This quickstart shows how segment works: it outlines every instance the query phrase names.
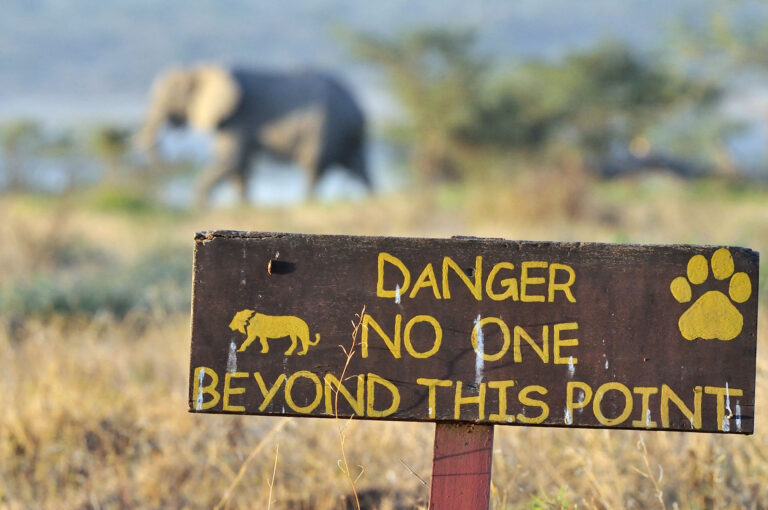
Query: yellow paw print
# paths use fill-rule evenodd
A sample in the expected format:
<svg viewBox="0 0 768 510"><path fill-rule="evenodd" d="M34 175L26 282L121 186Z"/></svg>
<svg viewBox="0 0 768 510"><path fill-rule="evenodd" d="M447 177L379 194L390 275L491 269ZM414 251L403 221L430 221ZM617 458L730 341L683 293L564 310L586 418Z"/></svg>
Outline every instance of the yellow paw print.
<svg viewBox="0 0 768 510"><path fill-rule="evenodd" d="M682 336L688 340L699 338L706 339L732 340L740 334L743 326L743 316L732 302L743 303L748 300L752 292L751 283L747 274L743 272L734 273L734 261L728 249L720 248L712 255L710 263L703 255L695 255L689 261L687 267L687 277L680 276L671 281L670 288L673 297L680 303L690 302L693 294L691 286L703 284L708 279L710 266L715 280L725 280L729 278L728 296L717 290L710 290L701 295L679 318L678 325Z"/></svg>

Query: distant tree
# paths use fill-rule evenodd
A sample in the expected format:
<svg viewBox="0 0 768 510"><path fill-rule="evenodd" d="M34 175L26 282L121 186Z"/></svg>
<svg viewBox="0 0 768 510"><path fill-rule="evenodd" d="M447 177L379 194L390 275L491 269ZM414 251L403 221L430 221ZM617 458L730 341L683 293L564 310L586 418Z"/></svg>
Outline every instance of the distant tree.
<svg viewBox="0 0 768 510"><path fill-rule="evenodd" d="M599 159L609 156L614 152L625 152L630 149L639 154L650 151L647 145L648 131L666 117L683 108L691 106L698 108L711 103L719 94L718 87L705 81L695 80L651 57L643 57L618 41L606 41L591 49L569 55L561 62L547 65L539 63L529 64L511 75L506 80L513 83L506 89L502 88L501 96L522 97L525 117L533 119L534 133L543 133L547 140L567 141L579 147L589 156Z"/></svg>
<svg viewBox="0 0 768 510"><path fill-rule="evenodd" d="M672 35L671 41L690 66L695 68L699 74L718 81L725 88L742 94L745 87L760 90L765 95L768 75L768 3L750 0L730 0L718 3L718 9L714 11L705 11L681 20ZM764 110L762 120L766 143L768 146L768 116Z"/></svg>
<svg viewBox="0 0 768 510"><path fill-rule="evenodd" d="M63 168L65 179L59 191L66 192L74 190L78 184L78 175L83 173L83 162L82 145L71 128L65 128L53 134L43 149L43 154L47 157L57 162Z"/></svg>
<svg viewBox="0 0 768 510"><path fill-rule="evenodd" d="M594 47L553 62L534 60L490 71L488 61L477 54L472 33L427 29L409 33L396 41L360 34L350 39L358 54L380 66L405 110L406 121L397 133L413 144L414 166L422 177L431 180L465 174L461 164L464 155L484 151L521 151L537 153L554 144L566 144L581 153L594 168L601 169L617 155L633 154L630 164L639 167L646 163L673 165L683 174L695 173L688 164L651 154L648 131L667 116L686 107L698 108L710 103L719 93L718 87L704 80L692 78L651 56L642 56L619 41L605 41Z"/></svg>
<svg viewBox="0 0 768 510"><path fill-rule="evenodd" d="M477 103L486 75L484 62L474 52L474 34L467 32L427 29L409 33L394 41L369 35L358 34L349 38L352 47L360 56L376 64L384 71L393 91L405 110L406 120L395 132L399 137L413 142L413 165L421 177L427 181L453 179L459 176L458 154L461 142L459 135L474 120Z"/></svg>
<svg viewBox="0 0 768 510"><path fill-rule="evenodd" d="M462 134L466 141L485 146L521 149L530 153L556 145L566 145L578 151L597 171L617 157L632 156L632 165L641 166L644 161L658 163L663 161L651 151L649 132L667 117L678 113L685 108L701 108L712 103L719 93L719 88L702 80L694 80L650 57L644 58L619 41L605 41L593 48L566 56L563 60L554 62L534 61L526 62L503 74L488 85L475 119ZM689 174L688 164L676 170Z"/></svg>
<svg viewBox="0 0 768 510"><path fill-rule="evenodd" d="M680 51L684 58L695 63L701 72L722 76L723 72L742 72L747 70L768 72L768 9L768 3L751 0L731 0L720 2L717 10L707 10L700 12L698 16L690 16L679 21L678 25L672 34L671 40Z"/></svg>
<svg viewBox="0 0 768 510"><path fill-rule="evenodd" d="M105 178L109 181L115 181L118 177L121 169L125 162L126 155L129 149L130 132L127 128L111 125L101 125L93 129L90 146L93 153L100 162L105 173Z"/></svg>
<svg viewBox="0 0 768 510"><path fill-rule="evenodd" d="M43 144L42 129L37 122L27 119L19 119L7 123L0 126L0 143L2 147L4 166L6 177L6 186L9 191L13 192L22 190L25 186L24 172L30 160Z"/></svg>

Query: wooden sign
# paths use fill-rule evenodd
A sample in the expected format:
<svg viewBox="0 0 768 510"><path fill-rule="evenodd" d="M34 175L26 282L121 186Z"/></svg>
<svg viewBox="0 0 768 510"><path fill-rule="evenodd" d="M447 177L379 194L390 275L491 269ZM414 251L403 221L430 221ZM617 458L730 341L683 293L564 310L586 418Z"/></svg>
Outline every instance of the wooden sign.
<svg viewBox="0 0 768 510"><path fill-rule="evenodd" d="M476 238L422 239L221 232L200 233L196 236L189 405L192 412L334 417L338 391L338 415L374 419L526 425L752 433L755 395L758 253L743 248L694 246L640 246L576 243L524 242ZM341 380L352 338L353 324L361 320L355 351Z"/></svg>

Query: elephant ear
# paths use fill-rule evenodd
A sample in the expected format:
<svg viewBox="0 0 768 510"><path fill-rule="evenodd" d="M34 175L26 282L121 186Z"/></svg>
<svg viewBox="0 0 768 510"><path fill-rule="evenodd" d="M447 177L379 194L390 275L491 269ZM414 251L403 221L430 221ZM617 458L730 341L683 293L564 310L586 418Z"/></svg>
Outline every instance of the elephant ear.
<svg viewBox="0 0 768 510"><path fill-rule="evenodd" d="M225 120L232 115L242 99L241 87L229 71L217 66L202 66L194 70L195 82L194 88L188 109L188 121L194 128L204 131L213 131Z"/></svg>

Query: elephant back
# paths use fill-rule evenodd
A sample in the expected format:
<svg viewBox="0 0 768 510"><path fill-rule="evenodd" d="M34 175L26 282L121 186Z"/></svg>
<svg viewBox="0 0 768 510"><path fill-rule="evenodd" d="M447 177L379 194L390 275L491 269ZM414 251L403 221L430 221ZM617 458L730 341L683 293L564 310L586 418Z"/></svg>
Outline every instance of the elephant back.
<svg viewBox="0 0 768 510"><path fill-rule="evenodd" d="M346 87L330 74L310 70L293 73L282 73L266 71L255 71L235 69L233 75L243 89L243 100L242 111L252 119L256 118L262 123L274 121L303 110L318 110L324 113L331 112L338 117L343 117L348 124L357 123L361 125L364 121L362 110Z"/></svg>

